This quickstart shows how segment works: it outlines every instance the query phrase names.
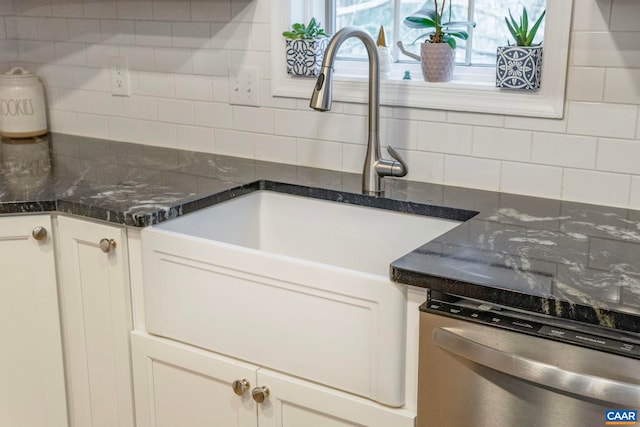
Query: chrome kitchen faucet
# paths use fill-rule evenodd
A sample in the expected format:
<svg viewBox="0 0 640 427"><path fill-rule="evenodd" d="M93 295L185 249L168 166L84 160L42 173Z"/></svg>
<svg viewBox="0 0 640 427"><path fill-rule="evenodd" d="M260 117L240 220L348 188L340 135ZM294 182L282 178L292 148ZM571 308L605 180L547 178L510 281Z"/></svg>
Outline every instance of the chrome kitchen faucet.
<svg viewBox="0 0 640 427"><path fill-rule="evenodd" d="M369 64L368 137L367 150L363 169L362 184L364 194L375 195L382 195L384 191L382 178L386 176L403 177L408 173L407 165L398 153L391 146L387 147L390 155L394 160L383 159L380 152L379 129L379 59L376 44L370 35L361 29L353 27L345 27L337 32L332 38L326 48L322 65L310 102L310 108L321 111L327 111L331 110L332 94L332 83L333 67L337 52L344 41L352 37L359 38L364 44L368 54Z"/></svg>

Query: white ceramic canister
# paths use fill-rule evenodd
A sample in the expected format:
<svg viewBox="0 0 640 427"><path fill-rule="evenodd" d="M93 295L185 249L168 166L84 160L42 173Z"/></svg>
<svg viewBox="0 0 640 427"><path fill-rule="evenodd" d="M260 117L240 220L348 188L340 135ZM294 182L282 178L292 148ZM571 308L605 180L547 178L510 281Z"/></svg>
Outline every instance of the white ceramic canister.
<svg viewBox="0 0 640 427"><path fill-rule="evenodd" d="M12 138L27 138L47 134L46 114L43 87L37 75L20 67L15 67L6 73L0 75L0 135Z"/></svg>

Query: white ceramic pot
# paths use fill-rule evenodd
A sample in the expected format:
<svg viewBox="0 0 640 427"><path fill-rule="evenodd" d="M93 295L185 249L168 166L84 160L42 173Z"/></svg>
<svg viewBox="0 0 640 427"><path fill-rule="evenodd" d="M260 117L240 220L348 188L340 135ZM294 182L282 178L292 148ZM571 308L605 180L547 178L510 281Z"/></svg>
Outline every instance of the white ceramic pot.
<svg viewBox="0 0 640 427"><path fill-rule="evenodd" d="M46 112L43 87L37 75L20 67L14 67L9 72L0 75L0 135L12 138L27 138L47 134Z"/></svg>

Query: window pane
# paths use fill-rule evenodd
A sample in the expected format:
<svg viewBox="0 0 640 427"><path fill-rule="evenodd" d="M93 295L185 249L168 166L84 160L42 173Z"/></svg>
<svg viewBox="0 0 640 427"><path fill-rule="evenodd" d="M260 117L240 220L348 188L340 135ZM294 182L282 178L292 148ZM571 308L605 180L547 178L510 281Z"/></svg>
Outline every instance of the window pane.
<svg viewBox="0 0 640 427"><path fill-rule="evenodd" d="M474 29L467 28L473 38L473 42L458 41L458 47L456 51L457 61L465 64L468 60L471 65L495 65L497 46L514 43L504 21L510 10L517 21L520 16L524 2L515 0L449 0L446 5L451 5L451 16L445 13L445 20L460 21L467 21L471 16L476 25ZM384 26L388 46L395 47L394 32L394 0L335 0L336 4L336 29L348 26L355 26L363 28L376 39L380 25ZM419 44L425 40L427 30L409 28L401 22L404 18L425 7L433 7L433 0L395 0L399 2L399 38L408 50L419 55ZM340 50L340 58L366 58L365 47L357 40L348 40ZM547 0L528 0L526 5L531 27L545 8ZM544 32L544 20L535 38L535 43L541 42ZM467 60L466 48L469 44L473 49ZM399 60L410 60L407 56L400 55ZM470 2L474 7L473 11L468 10Z"/></svg>
<svg viewBox="0 0 640 427"><path fill-rule="evenodd" d="M387 45L391 46L395 43L392 39L393 31L393 11L394 9L392 0L336 0L336 28L339 29L346 26L355 26L360 27L367 31L375 40L377 37L380 26L383 25L385 29ZM340 57L362 58L366 58L366 51L363 44L357 40L353 39L345 42L340 51Z"/></svg>
<svg viewBox="0 0 640 427"><path fill-rule="evenodd" d="M508 31L504 18L508 15L510 9L517 22L522 12L523 2L514 0L475 0L475 14L474 19L477 23L474 33L472 64L495 64L497 46L503 46L509 43L514 44L514 40ZM529 28L546 8L546 0L529 0L526 4L527 11L529 18ZM533 42L538 43L542 40L544 33L544 19Z"/></svg>

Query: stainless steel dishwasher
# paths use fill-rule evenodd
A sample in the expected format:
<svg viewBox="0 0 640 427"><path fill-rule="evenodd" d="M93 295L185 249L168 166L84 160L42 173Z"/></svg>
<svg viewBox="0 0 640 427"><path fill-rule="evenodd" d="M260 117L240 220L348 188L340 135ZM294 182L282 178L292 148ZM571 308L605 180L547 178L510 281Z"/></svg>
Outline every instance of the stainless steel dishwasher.
<svg viewBox="0 0 640 427"><path fill-rule="evenodd" d="M464 299L442 301L430 298L421 308L420 329L419 382L417 427L585 427L610 425L615 421L630 423L640 407L640 334L613 331L569 321L521 312Z"/></svg>

